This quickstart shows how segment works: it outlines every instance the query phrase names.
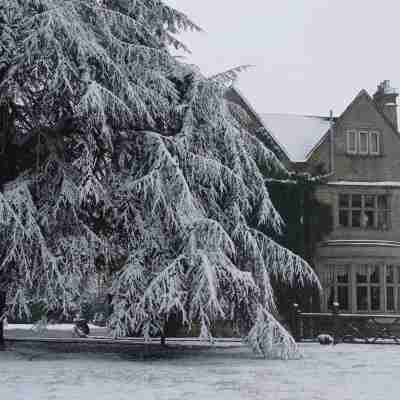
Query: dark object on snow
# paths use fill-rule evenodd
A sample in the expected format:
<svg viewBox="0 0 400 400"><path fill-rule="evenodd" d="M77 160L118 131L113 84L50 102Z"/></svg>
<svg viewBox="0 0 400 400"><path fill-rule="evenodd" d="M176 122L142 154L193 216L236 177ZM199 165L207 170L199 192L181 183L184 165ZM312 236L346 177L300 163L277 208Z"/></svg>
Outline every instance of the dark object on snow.
<svg viewBox="0 0 400 400"><path fill-rule="evenodd" d="M329 345L334 343L334 340L332 336L328 334L321 334L317 336L319 343L322 345Z"/></svg>
<svg viewBox="0 0 400 400"><path fill-rule="evenodd" d="M75 325L73 329L73 332L79 337L88 337L86 336L90 333L90 329L88 325L87 320L83 319L75 319L74 321Z"/></svg>
<svg viewBox="0 0 400 400"><path fill-rule="evenodd" d="M102 312L101 312L94 314L93 322L95 325L105 327L107 324L107 320L105 316Z"/></svg>

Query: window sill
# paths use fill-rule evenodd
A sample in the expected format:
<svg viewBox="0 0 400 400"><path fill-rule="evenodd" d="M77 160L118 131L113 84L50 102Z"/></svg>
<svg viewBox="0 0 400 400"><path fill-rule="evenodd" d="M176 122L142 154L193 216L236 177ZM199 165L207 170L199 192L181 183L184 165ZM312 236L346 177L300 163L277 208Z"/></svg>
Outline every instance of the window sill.
<svg viewBox="0 0 400 400"><path fill-rule="evenodd" d="M384 229L378 228L370 228L352 227L347 227L339 225L338 225L334 228L337 229L343 229L349 231L354 230L352 231L363 232L390 232L391 230L391 228Z"/></svg>
<svg viewBox="0 0 400 400"><path fill-rule="evenodd" d="M345 152L344 154L349 157L354 158L381 158L385 156L385 154L381 153L377 154L365 153L366 154L360 153L351 153Z"/></svg>

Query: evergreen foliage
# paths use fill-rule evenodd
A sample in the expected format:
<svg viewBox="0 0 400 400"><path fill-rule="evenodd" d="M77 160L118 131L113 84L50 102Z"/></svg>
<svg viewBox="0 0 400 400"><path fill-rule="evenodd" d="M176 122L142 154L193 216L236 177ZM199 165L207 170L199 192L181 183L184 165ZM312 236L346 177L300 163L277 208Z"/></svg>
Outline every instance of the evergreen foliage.
<svg viewBox="0 0 400 400"><path fill-rule="evenodd" d="M324 237L331 232L333 223L331 206L321 202L315 196L316 189L324 180L324 175L322 170L321 174L314 176L307 174L292 174L291 179L268 179L267 184L268 190L272 200L285 223L283 232L280 236L273 232L268 232L278 243L299 255L313 267L316 246ZM316 288L299 286L295 285L290 287L283 281L274 281L273 283L280 312L288 316L292 310L293 303L298 303L302 310L310 311L310 298L313 298L314 306L319 306L319 293Z"/></svg>
<svg viewBox="0 0 400 400"><path fill-rule="evenodd" d="M311 264L315 251L316 244L322 240L324 236L331 232L333 223L331 206L321 202L316 198L315 193L316 189L323 181L325 175L312 176L308 174L293 174L290 180L271 180L267 181L267 187L272 201L285 223L282 235L277 235L272 232L270 234L282 245L290 249Z"/></svg>
<svg viewBox="0 0 400 400"><path fill-rule="evenodd" d="M161 332L170 316L178 317L188 328L193 321L200 321L202 335L209 338L212 321L223 319L236 320L250 331L249 340L253 347L268 356L277 354L271 348L280 347L279 356L288 358L296 353L293 340L273 316L275 306L271 276L293 283L297 280L318 285L318 280L307 263L263 233L259 226L266 226L279 233L283 222L273 205L264 182L263 171L286 171L274 154L243 127L241 113L223 97L238 69L207 79L194 67L183 63L170 55L167 46L184 47L173 35L184 29L199 29L185 15L157 0L3 0L0 12L0 131L1 138L0 247L0 290L7 292L7 302L12 313L29 313L29 304L38 303L47 309L60 309L64 312L95 290L97 277L102 274L111 284L113 312L109 323L116 336L138 331L147 337Z"/></svg>

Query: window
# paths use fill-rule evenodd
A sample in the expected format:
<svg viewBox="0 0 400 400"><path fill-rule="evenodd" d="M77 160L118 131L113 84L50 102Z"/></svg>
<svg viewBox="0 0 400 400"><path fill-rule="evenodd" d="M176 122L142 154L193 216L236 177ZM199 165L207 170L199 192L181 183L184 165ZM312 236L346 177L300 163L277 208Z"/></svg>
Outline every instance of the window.
<svg viewBox="0 0 400 400"><path fill-rule="evenodd" d="M339 226L347 228L347 227L369 229L388 230L390 226L390 213L389 196L385 194L380 195L364 194L340 194L339 197L338 218Z"/></svg>
<svg viewBox="0 0 400 400"><path fill-rule="evenodd" d="M395 311L395 278L394 276L396 267L392 265L387 265L386 268L386 311Z"/></svg>
<svg viewBox="0 0 400 400"><path fill-rule="evenodd" d="M366 131L360 131L359 134L359 153L362 154L368 154L369 150L369 133Z"/></svg>
<svg viewBox="0 0 400 400"><path fill-rule="evenodd" d="M377 228L381 230L387 230L389 227L390 212L389 207L388 196L384 195L379 195L378 198L378 207L377 224Z"/></svg>
<svg viewBox="0 0 400 400"><path fill-rule="evenodd" d="M379 133L374 131L369 133L369 141L370 145L369 148L370 154L376 155L379 154Z"/></svg>
<svg viewBox="0 0 400 400"><path fill-rule="evenodd" d="M321 282L324 289L324 310L330 310L334 301L339 303L339 309L345 311L374 313L385 312L400 313L400 265L394 264L375 263L353 264L345 262L341 264L329 264L324 266L321 277Z"/></svg>
<svg viewBox="0 0 400 400"><path fill-rule="evenodd" d="M348 311L351 309L350 304L350 265L335 265L331 264L326 266L324 270L324 275L322 283L324 287L328 288L327 294L328 293L327 303L328 309L332 307L333 302L338 302L340 310Z"/></svg>
<svg viewBox="0 0 400 400"><path fill-rule="evenodd" d="M363 213L362 227L366 228L366 229L370 228L374 228L376 224L376 214L375 210L376 196L372 195L364 195L364 205L362 215Z"/></svg>
<svg viewBox="0 0 400 400"><path fill-rule="evenodd" d="M380 275L381 267L378 265L358 265L356 268L356 307L357 311L379 311L382 309Z"/></svg>
<svg viewBox="0 0 400 400"><path fill-rule="evenodd" d="M352 154L356 154L357 152L357 138L356 131L348 131L347 134L347 153Z"/></svg>
<svg viewBox="0 0 400 400"><path fill-rule="evenodd" d="M349 130L347 133L347 154L374 155L380 155L380 136L379 132L375 131L362 131Z"/></svg>

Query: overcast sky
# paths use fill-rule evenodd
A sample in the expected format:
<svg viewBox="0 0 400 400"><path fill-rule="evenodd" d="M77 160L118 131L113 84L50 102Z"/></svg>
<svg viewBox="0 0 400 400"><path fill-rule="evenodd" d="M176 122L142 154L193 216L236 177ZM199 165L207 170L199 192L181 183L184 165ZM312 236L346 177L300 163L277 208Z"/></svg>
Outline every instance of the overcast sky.
<svg viewBox="0 0 400 400"><path fill-rule="evenodd" d="M331 108L337 116L363 87L372 95L378 83L388 78L394 87L400 88L400 54L399 50L400 36L400 2L396 0L246 0L165 0L169 4L183 12L204 29L203 33L184 34L181 38L193 52L187 60L197 64L206 75L216 73L238 65L251 64L253 68L242 74L237 85L242 92L258 112L276 112L317 115L328 115Z"/></svg>

